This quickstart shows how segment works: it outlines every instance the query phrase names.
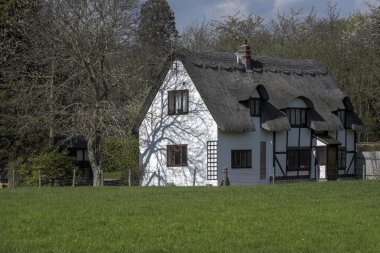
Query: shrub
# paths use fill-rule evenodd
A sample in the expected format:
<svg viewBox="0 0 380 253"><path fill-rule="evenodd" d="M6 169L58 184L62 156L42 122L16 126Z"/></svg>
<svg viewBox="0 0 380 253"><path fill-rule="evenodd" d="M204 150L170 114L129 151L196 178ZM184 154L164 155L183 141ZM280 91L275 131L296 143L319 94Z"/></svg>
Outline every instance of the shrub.
<svg viewBox="0 0 380 253"><path fill-rule="evenodd" d="M138 185L141 174L138 163L139 150L138 143L138 139L134 138L126 139L122 139L110 138L105 140L102 144L102 167L105 172L121 171L122 178L124 183L126 184L128 179L128 171L131 170L131 180L133 185Z"/></svg>
<svg viewBox="0 0 380 253"><path fill-rule="evenodd" d="M60 152L51 152L44 150L38 154L28 158L26 163L21 166L22 176L23 174L24 182L28 185L38 185L40 175L43 183L52 185L58 183L62 184L64 178L72 176L73 171L76 167L75 157L69 156L68 151Z"/></svg>

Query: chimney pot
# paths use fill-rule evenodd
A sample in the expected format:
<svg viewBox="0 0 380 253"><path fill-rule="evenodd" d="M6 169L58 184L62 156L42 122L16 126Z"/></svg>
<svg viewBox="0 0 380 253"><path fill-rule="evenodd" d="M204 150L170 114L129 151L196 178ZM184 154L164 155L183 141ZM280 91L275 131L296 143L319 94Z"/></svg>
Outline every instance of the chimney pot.
<svg viewBox="0 0 380 253"><path fill-rule="evenodd" d="M248 44L247 40L245 40L243 46L242 44L239 48L239 52L238 53L241 59L243 64L244 64L246 71L251 71L251 53L250 46Z"/></svg>

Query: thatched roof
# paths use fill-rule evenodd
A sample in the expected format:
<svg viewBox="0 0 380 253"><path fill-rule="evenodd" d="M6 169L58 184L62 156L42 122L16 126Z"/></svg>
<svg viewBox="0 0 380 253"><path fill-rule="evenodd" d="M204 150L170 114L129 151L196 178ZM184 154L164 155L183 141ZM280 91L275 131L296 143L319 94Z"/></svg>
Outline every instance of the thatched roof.
<svg viewBox="0 0 380 253"><path fill-rule="evenodd" d="M246 70L244 65L237 63L237 56L233 53L194 52L184 49L169 58L181 60L185 68L221 131L236 132L254 131L255 127L251 118L247 102L256 88L263 99L261 117L261 127L269 131L282 131L290 129L290 124L285 114L282 110L286 108L290 102L296 98L302 98L308 106L308 127L316 131L330 131L344 129L337 114L332 113L338 109L345 96L336 83L331 77L326 69L320 62L313 60L294 60L265 57L252 56L251 62L252 70ZM153 88L149 97L146 102L146 107L142 113L143 118L163 81L163 76ZM354 112L350 111L347 115L353 121L352 125L359 129L363 124ZM161 74L166 74L172 62L168 61L167 67Z"/></svg>

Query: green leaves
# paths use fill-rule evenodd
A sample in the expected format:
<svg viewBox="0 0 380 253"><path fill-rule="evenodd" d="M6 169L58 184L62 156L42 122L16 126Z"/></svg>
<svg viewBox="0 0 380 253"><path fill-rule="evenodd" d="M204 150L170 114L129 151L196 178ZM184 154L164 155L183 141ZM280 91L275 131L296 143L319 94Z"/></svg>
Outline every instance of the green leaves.
<svg viewBox="0 0 380 253"><path fill-rule="evenodd" d="M21 169L22 175L24 176L25 182L29 185L37 185L40 175L44 184L49 183L54 183L54 180L58 179L62 179L65 177L71 177L74 169L76 168L75 158L68 155L68 152L56 152L42 151L42 152L29 158L26 163L22 164Z"/></svg>

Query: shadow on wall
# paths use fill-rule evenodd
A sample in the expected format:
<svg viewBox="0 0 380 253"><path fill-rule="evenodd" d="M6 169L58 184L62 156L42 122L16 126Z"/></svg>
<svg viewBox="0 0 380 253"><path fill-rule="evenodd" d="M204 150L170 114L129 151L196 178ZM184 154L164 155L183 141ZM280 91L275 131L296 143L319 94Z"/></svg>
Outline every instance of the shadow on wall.
<svg viewBox="0 0 380 253"><path fill-rule="evenodd" d="M160 175L160 182L164 185L192 185L195 179L197 185L207 180L206 170L207 148L207 141L212 140L216 140L216 125L191 80L188 76L182 65L178 63L178 65L174 64L166 77L140 127L140 162L144 169L145 173L142 184L147 185L157 184ZM168 90L188 90L188 114L180 114L168 115ZM178 145L180 144L187 144L187 166L167 167L167 145ZM176 97L175 104L179 103Z"/></svg>

